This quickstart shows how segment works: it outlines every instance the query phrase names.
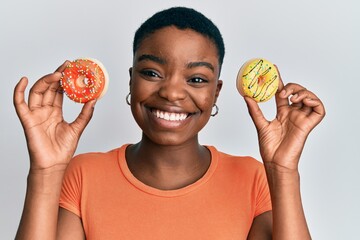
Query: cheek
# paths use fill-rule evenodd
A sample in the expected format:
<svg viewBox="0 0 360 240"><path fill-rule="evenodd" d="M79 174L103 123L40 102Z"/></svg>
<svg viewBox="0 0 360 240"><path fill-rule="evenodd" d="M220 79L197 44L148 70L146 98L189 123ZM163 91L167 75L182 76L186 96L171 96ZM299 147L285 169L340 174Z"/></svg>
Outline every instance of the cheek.
<svg viewBox="0 0 360 240"><path fill-rule="evenodd" d="M205 98L203 102L204 113L205 111L207 112L211 112L213 106L214 98L213 98L207 97L209 98Z"/></svg>
<svg viewBox="0 0 360 240"><path fill-rule="evenodd" d="M194 93L193 98L194 101L198 108L203 112L211 112L215 99L215 92L207 90L202 93L196 92L198 93Z"/></svg>
<svg viewBox="0 0 360 240"><path fill-rule="evenodd" d="M143 102L148 98L149 92L148 88L144 87L143 84L139 84L139 82L135 80L132 81L130 88L131 98L130 100L131 104L131 108L132 114L138 125L142 126L144 121L145 121L144 118L146 118L146 114L143 111L141 104Z"/></svg>
<svg viewBox="0 0 360 240"><path fill-rule="evenodd" d="M145 81L134 80L131 85L130 90L131 94L131 98L132 102L137 103L142 101L152 94L153 90L153 86L147 82Z"/></svg>

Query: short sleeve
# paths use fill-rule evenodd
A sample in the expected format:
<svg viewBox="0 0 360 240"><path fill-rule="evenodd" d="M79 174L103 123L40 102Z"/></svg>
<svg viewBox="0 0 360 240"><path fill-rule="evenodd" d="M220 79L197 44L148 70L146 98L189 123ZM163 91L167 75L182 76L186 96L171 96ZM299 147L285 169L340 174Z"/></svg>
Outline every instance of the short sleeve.
<svg viewBox="0 0 360 240"><path fill-rule="evenodd" d="M66 209L80 217L81 217L81 209L80 205L81 201L82 177L80 159L76 157L71 160L66 170L62 185L59 204L62 208Z"/></svg>
<svg viewBox="0 0 360 240"><path fill-rule="evenodd" d="M255 217L265 212L272 210L271 199L269 188L266 176L265 170L261 164L261 167L258 172L257 177L257 185L256 189L257 189L255 209L254 217Z"/></svg>

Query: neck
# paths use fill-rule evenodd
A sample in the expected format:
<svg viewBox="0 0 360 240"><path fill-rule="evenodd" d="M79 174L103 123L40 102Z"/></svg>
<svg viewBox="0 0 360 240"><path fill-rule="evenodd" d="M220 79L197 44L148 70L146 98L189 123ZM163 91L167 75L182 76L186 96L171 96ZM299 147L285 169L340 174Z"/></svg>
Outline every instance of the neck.
<svg viewBox="0 0 360 240"><path fill-rule="evenodd" d="M181 188L194 182L201 178L207 170L210 164L211 158L209 150L205 147L200 145L198 142L197 136L193 139L183 144L174 146L160 145L153 142L145 136L143 136L142 140L138 143L128 147L126 153L126 157L129 168L133 175L141 181L146 184L153 187L166 190Z"/></svg>

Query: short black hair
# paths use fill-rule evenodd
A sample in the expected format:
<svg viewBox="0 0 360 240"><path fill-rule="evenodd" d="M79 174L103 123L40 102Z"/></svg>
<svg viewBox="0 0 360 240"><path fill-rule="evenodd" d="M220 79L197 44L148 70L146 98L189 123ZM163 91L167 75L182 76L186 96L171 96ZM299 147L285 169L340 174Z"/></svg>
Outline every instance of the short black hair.
<svg viewBox="0 0 360 240"><path fill-rule="evenodd" d="M138 29L135 34L133 44L133 53L135 56L135 53L144 39L156 31L165 27L174 26L181 30L186 29L190 29L203 35L209 38L215 45L217 49L220 68L221 69L225 53L225 49L223 39L221 34L219 30L213 22L201 13L193 9L184 7L173 7L168 9L158 12L144 22Z"/></svg>

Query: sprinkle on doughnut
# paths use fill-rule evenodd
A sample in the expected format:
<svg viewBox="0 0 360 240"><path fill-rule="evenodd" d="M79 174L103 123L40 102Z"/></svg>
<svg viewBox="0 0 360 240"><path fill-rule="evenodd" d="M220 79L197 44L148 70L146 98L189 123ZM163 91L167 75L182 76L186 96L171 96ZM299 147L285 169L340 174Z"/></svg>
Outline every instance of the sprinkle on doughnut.
<svg viewBox="0 0 360 240"><path fill-rule="evenodd" d="M107 89L108 83L108 75L103 65L97 60L89 58L80 58L82 59L77 59L69 63L66 68L62 73L62 77L60 83L64 91L69 98L74 101L80 103L85 103L93 99L98 99L102 97L105 93Z"/></svg>
<svg viewBox="0 0 360 240"><path fill-rule="evenodd" d="M239 93L243 96L247 96L252 98L258 102L264 102L268 100L275 95L279 85L279 74L275 66L270 62L262 58L258 58L247 61L240 69L238 74L236 83Z"/></svg>

